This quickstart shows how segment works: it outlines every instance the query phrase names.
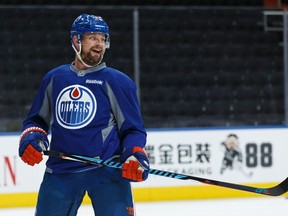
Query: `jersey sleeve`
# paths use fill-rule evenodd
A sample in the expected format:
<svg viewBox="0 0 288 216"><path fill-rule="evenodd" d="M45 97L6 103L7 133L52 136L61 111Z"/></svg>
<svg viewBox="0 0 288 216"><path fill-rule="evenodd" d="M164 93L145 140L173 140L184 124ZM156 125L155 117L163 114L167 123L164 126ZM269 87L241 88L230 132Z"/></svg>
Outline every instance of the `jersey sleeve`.
<svg viewBox="0 0 288 216"><path fill-rule="evenodd" d="M51 80L47 74L43 79L41 83L35 98L33 102L27 117L24 121L23 124L22 130L25 130L26 128L33 127L39 127L46 131L47 132L49 131L51 115L51 103L50 105L51 98L51 94L52 84Z"/></svg>
<svg viewBox="0 0 288 216"><path fill-rule="evenodd" d="M127 149L131 149L135 146L140 146L138 147L144 148L146 141L146 133L140 110L136 86L132 80L128 77L124 79L122 78L116 80L106 83L106 87L110 102L112 111L115 117L118 127L120 138L121 143L121 147Z"/></svg>

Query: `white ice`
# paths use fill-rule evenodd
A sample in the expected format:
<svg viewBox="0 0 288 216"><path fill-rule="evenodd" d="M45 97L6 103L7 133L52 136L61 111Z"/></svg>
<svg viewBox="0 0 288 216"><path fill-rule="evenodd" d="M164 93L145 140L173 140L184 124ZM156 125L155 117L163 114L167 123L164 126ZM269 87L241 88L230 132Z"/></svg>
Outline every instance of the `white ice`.
<svg viewBox="0 0 288 216"><path fill-rule="evenodd" d="M288 216L288 199L282 196L283 197L269 198L258 198L226 199L200 200L180 201L158 202L142 202L136 203L137 216L245 216ZM8 208L6 209L0 209L0 216L30 216L34 215L34 208ZM82 205L79 210L77 216L93 216L94 214L91 205Z"/></svg>

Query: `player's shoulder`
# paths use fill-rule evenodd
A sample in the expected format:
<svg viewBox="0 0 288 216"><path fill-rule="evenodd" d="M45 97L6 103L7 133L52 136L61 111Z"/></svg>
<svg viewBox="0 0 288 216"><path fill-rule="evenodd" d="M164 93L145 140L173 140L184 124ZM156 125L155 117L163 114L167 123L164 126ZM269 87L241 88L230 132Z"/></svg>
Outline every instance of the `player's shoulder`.
<svg viewBox="0 0 288 216"><path fill-rule="evenodd" d="M108 80L118 82L129 82L127 83L133 82L131 78L128 75L121 71L117 69L110 67L106 66L108 67L105 67L105 73L107 76Z"/></svg>
<svg viewBox="0 0 288 216"><path fill-rule="evenodd" d="M46 74L52 75L56 75L66 73L68 72L69 74L70 70L70 64L63 64L65 65L61 65L55 68L54 68L47 72L49 73Z"/></svg>
<svg viewBox="0 0 288 216"><path fill-rule="evenodd" d="M45 74L44 79L51 79L56 76L59 75L66 75L64 74L69 73L69 66L71 65L67 64L63 64L65 65L61 65L50 70Z"/></svg>

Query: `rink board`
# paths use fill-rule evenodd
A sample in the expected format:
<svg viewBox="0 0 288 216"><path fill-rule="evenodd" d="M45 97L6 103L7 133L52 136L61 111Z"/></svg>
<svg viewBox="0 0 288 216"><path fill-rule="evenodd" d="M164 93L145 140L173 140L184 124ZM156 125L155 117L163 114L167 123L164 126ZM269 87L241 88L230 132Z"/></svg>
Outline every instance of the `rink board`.
<svg viewBox="0 0 288 216"><path fill-rule="evenodd" d="M187 186L183 187L171 187L149 188L134 188L133 191L135 202L158 201L181 200L196 200L209 199L232 198L259 197L263 196L261 195L253 194L214 186ZM14 193L0 194L0 208L19 207L32 206L36 206L37 197L37 193L35 192L33 193ZM256 187L271 187L279 183L275 183L255 184L248 184ZM86 195L83 200L83 204L91 204L90 198Z"/></svg>
<svg viewBox="0 0 288 216"><path fill-rule="evenodd" d="M164 170L211 179L239 184L243 184L258 187L270 187L276 185L287 177L287 174L285 165L288 161L287 155L288 149L288 133L287 128L282 127L264 128L256 128L226 128L163 130L148 130L146 150L150 160L152 168L157 169ZM32 167L25 165L18 156L18 149L19 133L2 133L0 136L0 207L30 206L34 206L36 202L38 189L42 179L45 167L45 163ZM150 201L173 200L198 199L246 197L262 196L256 194L215 186L206 185L192 180L180 180L157 176L150 175L147 181L140 183L132 183L135 201ZM241 153L232 160L233 166L223 166L223 162L226 156L225 149L225 141L229 134L235 134L238 138L239 147L237 151ZM89 197L85 197L83 203L90 203Z"/></svg>

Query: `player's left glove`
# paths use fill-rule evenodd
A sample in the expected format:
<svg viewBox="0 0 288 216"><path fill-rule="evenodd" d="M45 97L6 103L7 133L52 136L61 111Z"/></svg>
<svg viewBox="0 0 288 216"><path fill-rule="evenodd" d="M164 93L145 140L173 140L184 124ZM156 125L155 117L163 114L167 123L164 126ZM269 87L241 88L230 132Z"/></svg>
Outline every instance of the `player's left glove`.
<svg viewBox="0 0 288 216"><path fill-rule="evenodd" d="M148 171L150 167L148 158L145 152L141 147L136 146L131 150L133 151L129 151L125 150L120 159L121 162L124 162L122 170L122 177L123 177L131 181L135 181L139 182L144 181L148 178Z"/></svg>

